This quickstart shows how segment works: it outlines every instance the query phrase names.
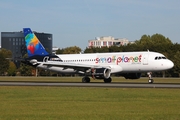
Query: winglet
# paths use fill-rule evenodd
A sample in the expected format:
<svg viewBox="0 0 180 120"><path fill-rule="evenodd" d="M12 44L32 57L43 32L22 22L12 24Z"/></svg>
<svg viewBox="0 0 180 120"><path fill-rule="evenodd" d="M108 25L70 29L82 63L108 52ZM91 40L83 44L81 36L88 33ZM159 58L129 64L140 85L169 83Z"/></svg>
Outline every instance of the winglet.
<svg viewBox="0 0 180 120"><path fill-rule="evenodd" d="M36 55L49 55L49 54L45 49L34 33L32 32L30 28L23 28L24 35L27 49L28 57L30 57Z"/></svg>

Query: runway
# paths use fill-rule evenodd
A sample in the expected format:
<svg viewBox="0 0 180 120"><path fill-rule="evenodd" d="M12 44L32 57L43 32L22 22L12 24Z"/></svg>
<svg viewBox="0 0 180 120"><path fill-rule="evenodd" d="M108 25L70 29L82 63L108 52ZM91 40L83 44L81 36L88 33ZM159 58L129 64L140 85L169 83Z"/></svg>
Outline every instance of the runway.
<svg viewBox="0 0 180 120"><path fill-rule="evenodd" d="M113 87L118 88L180 88L180 84L170 84L164 83L166 84L161 83L157 84L139 83L68 83L46 82L0 82L0 86L53 86L51 87L55 86L58 87L56 86L63 87L108 87L115 88Z"/></svg>

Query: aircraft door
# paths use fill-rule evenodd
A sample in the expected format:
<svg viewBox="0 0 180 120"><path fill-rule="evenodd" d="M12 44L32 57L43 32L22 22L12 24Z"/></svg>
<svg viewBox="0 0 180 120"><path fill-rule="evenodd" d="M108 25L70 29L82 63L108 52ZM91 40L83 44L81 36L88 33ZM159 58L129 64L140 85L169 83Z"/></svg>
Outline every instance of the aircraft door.
<svg viewBox="0 0 180 120"><path fill-rule="evenodd" d="M147 53L145 54L143 54L143 65L148 65L148 60L149 54Z"/></svg>

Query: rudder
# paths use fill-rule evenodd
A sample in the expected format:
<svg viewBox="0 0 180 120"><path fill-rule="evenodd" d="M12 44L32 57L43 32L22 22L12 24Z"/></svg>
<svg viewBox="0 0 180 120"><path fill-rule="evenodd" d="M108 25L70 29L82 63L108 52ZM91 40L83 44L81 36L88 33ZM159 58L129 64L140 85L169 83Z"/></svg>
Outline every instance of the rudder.
<svg viewBox="0 0 180 120"><path fill-rule="evenodd" d="M45 49L34 33L32 32L30 28L23 28L24 35L25 39L26 45L28 56L29 57L36 55L49 55L49 54Z"/></svg>

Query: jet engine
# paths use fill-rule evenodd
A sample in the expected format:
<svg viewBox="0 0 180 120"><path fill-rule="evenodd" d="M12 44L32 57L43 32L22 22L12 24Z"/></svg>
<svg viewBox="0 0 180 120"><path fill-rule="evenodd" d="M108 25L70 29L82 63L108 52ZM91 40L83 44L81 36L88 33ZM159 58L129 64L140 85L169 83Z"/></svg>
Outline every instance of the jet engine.
<svg viewBox="0 0 180 120"><path fill-rule="evenodd" d="M92 71L91 74L92 72L92 77L95 77L97 79L105 79L109 78L111 73L111 69L105 68L97 68L90 70Z"/></svg>
<svg viewBox="0 0 180 120"><path fill-rule="evenodd" d="M141 77L141 73L127 73L122 75L127 79L139 79Z"/></svg>

